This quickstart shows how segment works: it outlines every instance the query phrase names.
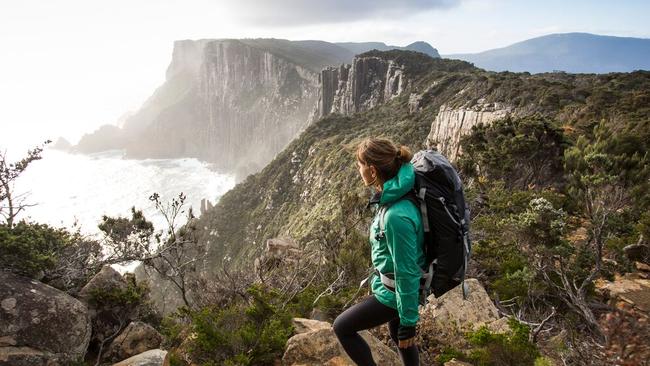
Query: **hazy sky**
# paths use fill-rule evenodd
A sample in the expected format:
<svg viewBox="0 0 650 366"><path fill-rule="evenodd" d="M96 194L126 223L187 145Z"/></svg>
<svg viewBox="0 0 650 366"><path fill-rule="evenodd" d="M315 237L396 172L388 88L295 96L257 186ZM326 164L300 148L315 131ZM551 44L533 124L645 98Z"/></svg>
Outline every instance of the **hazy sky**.
<svg viewBox="0 0 650 366"><path fill-rule="evenodd" d="M164 79L165 70L170 61L173 41L180 39L270 37L295 40L314 39L329 41L378 41L401 46L418 40L427 41L442 54L480 51L509 45L515 42L546 34L577 31L608 35L650 38L650 1L558 0L533 1L513 0L307 0L238 0L234 1L202 0L120 0L105 1L83 0L0 0L0 149L29 146L47 138L67 137L74 144L81 135L107 123L114 124L125 112L137 109Z"/></svg>

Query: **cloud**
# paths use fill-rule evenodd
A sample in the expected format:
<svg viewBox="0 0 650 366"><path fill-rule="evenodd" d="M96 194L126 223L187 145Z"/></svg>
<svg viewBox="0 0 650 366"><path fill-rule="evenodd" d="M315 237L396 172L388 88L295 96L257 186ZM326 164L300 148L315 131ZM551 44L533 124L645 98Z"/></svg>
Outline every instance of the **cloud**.
<svg viewBox="0 0 650 366"><path fill-rule="evenodd" d="M331 23L337 23L361 20L372 18L391 18L408 16L423 11L438 9L449 9L459 5L462 0L328 0L236 0L235 4L231 5L238 18L247 23L266 26L284 26Z"/></svg>

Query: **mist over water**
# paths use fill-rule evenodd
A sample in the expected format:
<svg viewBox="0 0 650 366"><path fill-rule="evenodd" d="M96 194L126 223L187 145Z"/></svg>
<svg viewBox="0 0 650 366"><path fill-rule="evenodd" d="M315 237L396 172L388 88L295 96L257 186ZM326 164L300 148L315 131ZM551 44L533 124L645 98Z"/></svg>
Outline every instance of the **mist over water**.
<svg viewBox="0 0 650 366"><path fill-rule="evenodd" d="M235 185L234 176L218 173L208 169L208 164L194 159L155 159L135 160L123 159L123 151L116 150L88 155L72 154L47 148L42 154L42 159L32 163L15 183L15 192L19 194L28 193L25 203L36 205L27 209L19 217L56 226L71 227L76 221L84 234L98 234L97 226L103 215L130 217L132 206L142 210L147 218L154 223L156 230L167 228L164 219L156 210L149 198L155 192L159 194L163 203L169 202L182 191L186 196L185 212L179 219L179 225L185 222L187 210L191 205L196 216L200 216L200 201L204 198L209 199L214 205L221 196Z"/></svg>

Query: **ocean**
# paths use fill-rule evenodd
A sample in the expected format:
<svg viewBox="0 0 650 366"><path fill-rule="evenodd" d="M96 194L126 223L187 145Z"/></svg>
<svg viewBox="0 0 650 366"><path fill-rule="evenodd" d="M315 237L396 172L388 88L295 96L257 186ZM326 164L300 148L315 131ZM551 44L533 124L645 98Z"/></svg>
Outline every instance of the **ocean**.
<svg viewBox="0 0 650 366"><path fill-rule="evenodd" d="M200 216L200 201L207 198L214 205L221 196L235 185L234 175L220 173L210 170L208 164L195 159L155 159L133 160L123 158L125 152L116 150L86 155L69 153L49 148L42 152L42 159L31 163L15 183L14 193L24 195L25 204L34 205L26 208L19 217L54 226L72 228L75 224L83 234L97 235L101 232L97 227L103 215L129 217L131 206L142 210L146 218L153 222L156 230L164 230L166 226L163 216L157 212L149 197L154 193L158 193L163 203L169 202L182 192L186 197L185 212L192 206L195 216ZM187 220L184 213L177 224L182 224Z"/></svg>

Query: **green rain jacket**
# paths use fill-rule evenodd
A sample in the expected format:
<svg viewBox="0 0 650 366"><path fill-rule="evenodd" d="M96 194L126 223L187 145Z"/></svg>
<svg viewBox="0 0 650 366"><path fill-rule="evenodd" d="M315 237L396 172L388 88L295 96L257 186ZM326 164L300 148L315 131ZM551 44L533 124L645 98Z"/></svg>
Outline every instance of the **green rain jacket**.
<svg viewBox="0 0 650 366"><path fill-rule="evenodd" d="M371 283L372 292L379 302L398 311L401 326L415 326L419 318L418 306L420 279L422 275L421 269L425 263L425 257L422 246L424 234L420 213L414 203L407 199L400 199L414 187L415 179L415 173L412 164L407 163L402 165L396 176L383 184L379 206L389 205L384 217L385 233L384 238L379 238L379 209L372 222L370 229L371 256L373 267L383 274L394 273L396 286L396 291L392 292L383 285L378 275L373 276Z"/></svg>

